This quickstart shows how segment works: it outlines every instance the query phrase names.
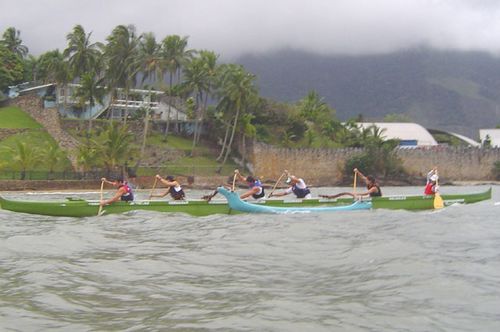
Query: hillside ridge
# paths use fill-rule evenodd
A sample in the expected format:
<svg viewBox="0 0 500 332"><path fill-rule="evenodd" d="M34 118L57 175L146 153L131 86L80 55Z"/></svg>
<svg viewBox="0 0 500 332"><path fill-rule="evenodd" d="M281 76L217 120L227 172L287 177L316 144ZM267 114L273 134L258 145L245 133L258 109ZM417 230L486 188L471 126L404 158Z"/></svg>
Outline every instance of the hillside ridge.
<svg viewBox="0 0 500 332"><path fill-rule="evenodd" d="M257 76L261 95L278 101L295 102L303 97L311 90L316 90L330 106L336 109L337 115L342 121L362 114L366 121L380 121L388 114L402 114L428 128L451 131L474 138L478 138L478 129L493 127L500 123L500 59L487 53L475 52L441 51L426 49L414 49L381 55L349 56L341 55L331 56L314 54L295 50L283 50L273 53L258 55L244 55L236 60Z"/></svg>

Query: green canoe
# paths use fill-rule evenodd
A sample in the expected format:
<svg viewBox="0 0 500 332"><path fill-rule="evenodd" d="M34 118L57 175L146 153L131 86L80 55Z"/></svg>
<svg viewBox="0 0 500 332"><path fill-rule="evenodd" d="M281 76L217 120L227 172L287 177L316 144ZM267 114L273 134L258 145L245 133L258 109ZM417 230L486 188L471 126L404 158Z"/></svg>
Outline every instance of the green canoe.
<svg viewBox="0 0 500 332"><path fill-rule="evenodd" d="M397 196L376 197L372 199L372 208L377 209L394 209L417 210L434 209L434 195L395 195ZM483 192L468 194L445 194L441 195L444 202L444 206L449 206L455 204L468 204L490 199L492 196L492 189L490 188Z"/></svg>
<svg viewBox="0 0 500 332"><path fill-rule="evenodd" d="M196 216L203 216L217 214L234 214L242 212L231 210L225 199L217 199L210 202L203 200L169 201L161 201L139 200L132 202L117 202L104 207L101 215L120 213L131 211L140 210L175 213L184 213ZM0 207L5 210L34 214L54 216L80 217L95 216L98 214L99 206L99 201L95 200L86 200L75 198L68 198L64 201L43 201L11 200L0 196ZM253 202L256 204L272 206L300 207L337 206L349 205L353 203L351 197L337 200L312 199L296 200L284 200L272 199Z"/></svg>
<svg viewBox="0 0 500 332"><path fill-rule="evenodd" d="M174 213L184 213L195 216L203 216L215 214L230 214L241 213L231 209L225 200L220 199L209 202L202 200L170 201L150 201L118 202L105 206L102 214L113 214L139 210ZM42 215L76 217L96 216L99 209L98 201L85 200L76 198L68 198L63 201L35 201L6 199L0 196L0 205L2 209L18 212ZM410 196L399 195L371 199L372 208L416 210L433 209L433 196L414 195ZM347 206L353 203L353 198L321 199L295 199L289 200L273 199L251 202L259 205L277 207L322 207ZM471 194L442 195L445 206L457 203L472 203L484 200L491 199L491 188L483 192Z"/></svg>

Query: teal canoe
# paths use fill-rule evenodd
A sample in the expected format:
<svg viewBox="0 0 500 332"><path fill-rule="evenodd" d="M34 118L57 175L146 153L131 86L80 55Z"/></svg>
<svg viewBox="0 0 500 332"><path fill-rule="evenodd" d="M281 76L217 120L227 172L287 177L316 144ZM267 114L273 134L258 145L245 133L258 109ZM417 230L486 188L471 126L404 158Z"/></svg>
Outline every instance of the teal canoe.
<svg viewBox="0 0 500 332"><path fill-rule="evenodd" d="M298 207L290 206L273 206L262 204L249 203L240 199L239 195L235 192L230 191L222 187L220 187L216 190L227 199L229 207L234 210L247 213L256 213L279 214L306 213L317 213L341 211L366 210L371 208L371 202L367 201L355 201L353 203L351 199L351 205L327 206L302 206Z"/></svg>

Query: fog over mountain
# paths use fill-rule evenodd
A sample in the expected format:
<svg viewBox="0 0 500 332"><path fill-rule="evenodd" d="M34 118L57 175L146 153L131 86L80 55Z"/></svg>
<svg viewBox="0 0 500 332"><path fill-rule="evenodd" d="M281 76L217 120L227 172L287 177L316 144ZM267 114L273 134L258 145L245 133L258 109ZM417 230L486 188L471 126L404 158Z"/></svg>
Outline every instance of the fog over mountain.
<svg viewBox="0 0 500 332"><path fill-rule="evenodd" d="M317 89L336 110L342 119L361 113L376 120L388 113L404 113L426 126L452 129L475 137L477 128L491 126L499 122L498 116L499 66L496 56L500 56L500 1L496 0L276 0L170 0L166 1L152 0L52 0L48 1L26 0L0 0L0 33L12 26L21 31L22 43L30 48L30 54L37 55L58 48L62 50L67 46L66 35L79 23L88 32L92 32L91 42L104 42L116 25L134 25L138 33L153 32L159 42L167 35L189 36L189 48L206 49L219 53L221 61L240 61L259 76L262 91L265 95L283 100L296 100L312 89Z"/></svg>
<svg viewBox="0 0 500 332"><path fill-rule="evenodd" d="M240 57L237 61L258 77L258 82L262 95L280 101L294 102L302 98L311 90L316 90L330 106L336 109L338 117L343 121L361 114L368 120L382 120L386 114L395 113L404 114L428 128L447 130L478 138L478 128L491 128L500 123L500 58L481 52L436 51L424 48L420 48L380 55L348 56L324 56L293 50L284 50L263 55L248 55Z"/></svg>
<svg viewBox="0 0 500 332"><path fill-rule="evenodd" d="M52 0L48 1L28 0L0 0L0 32L13 25L21 32L21 37L33 54L39 54L56 48L63 49L66 45L66 36L76 24L81 24L88 32L92 31L92 40L103 42L115 26L122 24L136 26L138 32L153 32L159 40L170 34L188 36L192 48L212 50L220 54L223 59L230 59L246 53L262 54L288 47L318 54L381 54L422 45L439 49L466 50L480 50L498 54L500 50L500 0L312 0L307 1L295 0L170 0L166 1L154 0Z"/></svg>

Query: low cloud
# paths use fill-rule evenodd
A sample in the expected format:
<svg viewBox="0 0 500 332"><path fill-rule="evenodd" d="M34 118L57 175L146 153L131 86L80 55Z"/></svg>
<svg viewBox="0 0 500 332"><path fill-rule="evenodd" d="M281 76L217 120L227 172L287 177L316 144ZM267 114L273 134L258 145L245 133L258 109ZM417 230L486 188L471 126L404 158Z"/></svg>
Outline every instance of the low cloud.
<svg viewBox="0 0 500 332"><path fill-rule="evenodd" d="M244 53L263 53L283 48L293 48L324 54L363 54L384 53L417 46L427 46L443 49L477 50L500 54L500 2L492 0L347 0L334 1L322 0L298 1L292 0L254 1L240 0L171 0L167 1L151 0L134 1L124 0L89 0L84 2L71 0L32 1L26 0L11 1L1 0L0 27L1 32L12 25L21 31L21 37L34 55L56 48L65 49L67 35L77 23L83 25L87 32L93 31L93 41L103 41L117 24L134 24L139 33L153 31L159 40L170 34L188 35L191 48L214 50L224 58L234 57Z"/></svg>

